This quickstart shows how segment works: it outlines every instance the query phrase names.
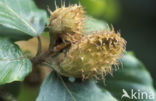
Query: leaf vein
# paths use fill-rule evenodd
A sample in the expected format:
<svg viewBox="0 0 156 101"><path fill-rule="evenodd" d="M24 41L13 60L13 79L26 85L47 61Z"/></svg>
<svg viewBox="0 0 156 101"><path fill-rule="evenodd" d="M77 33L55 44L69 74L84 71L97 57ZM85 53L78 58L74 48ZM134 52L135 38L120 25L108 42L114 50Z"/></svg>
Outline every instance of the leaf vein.
<svg viewBox="0 0 156 101"><path fill-rule="evenodd" d="M27 27L31 29L34 34L38 35L37 31L26 21L24 21L26 20L20 17L22 16L20 16L11 8L6 4L5 4L5 8L9 10L9 11L23 22ZM2 5L4 5L1 1L0 3Z"/></svg>

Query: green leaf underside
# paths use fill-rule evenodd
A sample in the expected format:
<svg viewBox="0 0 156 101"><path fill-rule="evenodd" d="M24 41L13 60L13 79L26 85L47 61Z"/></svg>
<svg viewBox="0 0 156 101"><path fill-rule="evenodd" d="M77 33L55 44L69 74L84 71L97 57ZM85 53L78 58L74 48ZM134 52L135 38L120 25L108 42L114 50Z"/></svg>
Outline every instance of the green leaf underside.
<svg viewBox="0 0 156 101"><path fill-rule="evenodd" d="M21 51L18 46L12 43L12 42L5 38L0 38L0 84L11 83L9 82L18 81L22 81L25 77L26 76L32 71L32 65L29 59L28 59L24 57L23 56Z"/></svg>
<svg viewBox="0 0 156 101"><path fill-rule="evenodd" d="M73 82L75 83L68 81L70 80L64 79L60 76L59 76L53 72L44 80L44 81L41 87L39 95L36 101L118 101L112 97L111 94L106 91L102 91L100 88L99 89L95 83L95 81L91 81L77 82Z"/></svg>
<svg viewBox="0 0 156 101"><path fill-rule="evenodd" d="M109 76L110 75L106 76L106 84L102 84L104 83L101 81L98 83L101 88L105 90L106 89L116 98L120 101L156 101L156 99L149 99L149 96L151 96L151 93L155 95L155 90L153 86L153 82L151 77L149 73L145 68L143 64L137 59L133 56L129 54L127 54L123 57L122 62L123 66L120 66L120 70L117 71L113 73L113 77ZM131 97L131 92L133 88L134 92L138 92L139 89L141 93L142 92L146 92L150 95L148 95L148 99L146 99L144 95L143 99L133 99L125 98L121 99L121 98L123 94L123 89L125 89ZM136 95L138 96L137 93Z"/></svg>
<svg viewBox="0 0 156 101"><path fill-rule="evenodd" d="M98 31L102 31L108 28L108 24L107 23L103 21L97 20L89 16L88 15L85 21L85 23L86 23L84 27L85 27L85 31L84 29L85 33L86 34L92 34L94 32Z"/></svg>
<svg viewBox="0 0 156 101"><path fill-rule="evenodd" d="M26 35L33 36L37 36L41 34L44 29L46 18L46 12L38 9L37 8L33 2L32 0L0 0L0 25L6 27L6 30L4 30L6 33L7 29L8 28L13 29L24 33L20 33L22 34L25 33ZM1 29L0 34L1 35L3 29ZM3 35L4 37L4 34ZM6 35L7 37L7 34Z"/></svg>
<svg viewBox="0 0 156 101"><path fill-rule="evenodd" d="M5 27L1 25L0 26L0 35L1 37L5 37L9 38L14 41L25 40L32 38L30 37L32 36L29 36L23 32L13 29L6 27Z"/></svg>

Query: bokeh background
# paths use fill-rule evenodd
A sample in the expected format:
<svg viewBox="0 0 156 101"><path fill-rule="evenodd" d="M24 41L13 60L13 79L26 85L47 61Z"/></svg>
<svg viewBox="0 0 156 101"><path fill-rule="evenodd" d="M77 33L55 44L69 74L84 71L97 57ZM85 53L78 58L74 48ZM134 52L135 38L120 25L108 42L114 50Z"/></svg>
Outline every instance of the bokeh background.
<svg viewBox="0 0 156 101"><path fill-rule="evenodd" d="M156 88L156 36L156 0L65 0L65 1L68 6L69 2L71 4L76 2L80 3L84 6L87 13L88 14L98 19L105 21L114 26L116 31L120 31L122 35L127 41L127 50L130 51L134 51L135 55L142 61L150 72L154 80L154 84ZM36 3L38 7L43 9L47 9L47 6L54 10L55 9L54 0L35 0ZM57 4L60 5L61 1L62 0L56 0Z"/></svg>

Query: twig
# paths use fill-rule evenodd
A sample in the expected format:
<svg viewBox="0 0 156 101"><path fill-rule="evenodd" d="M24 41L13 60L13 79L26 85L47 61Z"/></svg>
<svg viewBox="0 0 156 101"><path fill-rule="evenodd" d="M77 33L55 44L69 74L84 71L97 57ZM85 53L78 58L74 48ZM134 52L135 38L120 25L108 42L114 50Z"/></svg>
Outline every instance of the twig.
<svg viewBox="0 0 156 101"><path fill-rule="evenodd" d="M38 49L36 55L37 56L39 56L41 53L42 49L41 40L39 36L37 37L38 41Z"/></svg>
<svg viewBox="0 0 156 101"><path fill-rule="evenodd" d="M34 57L30 60L32 61L33 65L37 65L42 63L42 62L46 61L47 58L52 56L56 54L56 53L61 51L63 49L70 45L71 44L64 43L62 44L60 44L56 46L52 49L50 49L44 53L40 55Z"/></svg>
<svg viewBox="0 0 156 101"><path fill-rule="evenodd" d="M56 42L57 36L55 34L54 36L52 32L49 33L50 39L49 50L52 50Z"/></svg>

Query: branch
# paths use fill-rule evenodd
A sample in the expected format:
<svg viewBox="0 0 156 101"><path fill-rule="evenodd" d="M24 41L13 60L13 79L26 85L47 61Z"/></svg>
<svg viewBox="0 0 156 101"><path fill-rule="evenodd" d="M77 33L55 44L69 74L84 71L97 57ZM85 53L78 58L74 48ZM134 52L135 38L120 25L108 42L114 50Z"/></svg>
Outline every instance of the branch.
<svg viewBox="0 0 156 101"><path fill-rule="evenodd" d="M44 53L40 55L33 57L31 60L33 64L33 65L37 65L43 63L41 62L45 62L47 58L52 56L59 52L71 44L67 43L62 43L64 44L60 44L56 46L52 49L50 49Z"/></svg>
<svg viewBox="0 0 156 101"><path fill-rule="evenodd" d="M37 37L38 41L38 49L36 55L37 56L39 56L41 54L42 48L40 36Z"/></svg>

